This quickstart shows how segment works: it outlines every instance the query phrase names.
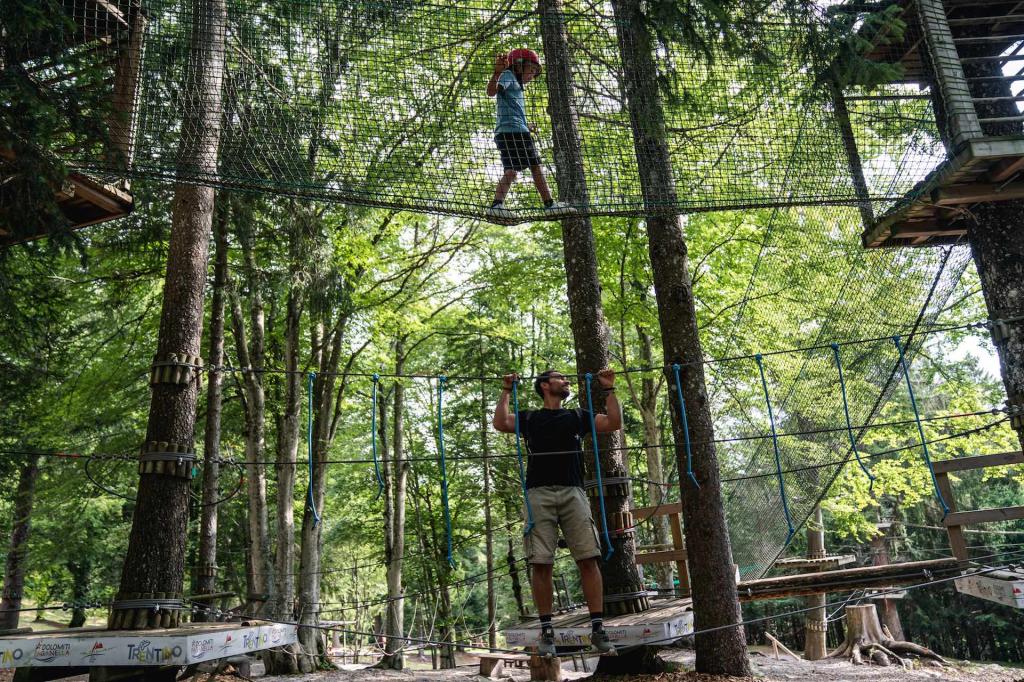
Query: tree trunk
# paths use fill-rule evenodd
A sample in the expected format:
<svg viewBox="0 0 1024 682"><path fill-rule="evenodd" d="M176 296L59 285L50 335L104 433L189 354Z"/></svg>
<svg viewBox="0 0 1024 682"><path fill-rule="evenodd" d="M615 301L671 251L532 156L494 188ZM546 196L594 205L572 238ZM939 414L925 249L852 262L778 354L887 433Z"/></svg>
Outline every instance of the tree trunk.
<svg viewBox="0 0 1024 682"><path fill-rule="evenodd" d="M813 609L805 614L804 651L804 658L811 661L824 659L827 655L827 648L826 643L827 627L826 604L828 596L824 593L809 596L805 599L806 607ZM813 523L807 523L807 557L812 560L825 557L825 544L822 514L820 506L816 506L813 515Z"/></svg>
<svg viewBox="0 0 1024 682"><path fill-rule="evenodd" d="M572 205L587 206L589 202L586 185L577 116L572 104L573 85L570 56L561 0L540 0L542 36L547 64L549 95L549 110L553 129L557 184L561 199ZM609 331L603 311L595 242L589 216L572 216L562 220L562 234L570 317L578 373L595 373L609 364ZM604 612L609 615L638 612L648 608L646 597L635 596L644 589L636 566L631 517L629 513L629 487L627 483L605 485L605 510L614 553L602 565L605 593ZM628 474L621 451L621 432L599 436L598 444L603 477L624 479ZM607 396L593 383L594 412L603 412ZM580 406L587 407L583 380L579 386ZM595 474L591 456L585 459L588 477ZM600 529L604 525L599 510L595 509L595 521Z"/></svg>
<svg viewBox="0 0 1024 682"><path fill-rule="evenodd" d="M513 596L517 610L517 615L522 616L526 615L528 611L523 595L522 584L515 554L517 549L516 534L510 531L507 537L506 558ZM505 506L505 519L511 519L518 518L518 514L512 501L506 494L504 498ZM518 473L513 476L518 481Z"/></svg>
<svg viewBox="0 0 1024 682"><path fill-rule="evenodd" d="M31 517L34 501L35 488L39 470L39 455L32 455L26 460L19 473L18 485L15 493L9 549L7 554L2 596L0 600L0 630L17 629L23 597L24 581L28 552L28 543L31 527Z"/></svg>
<svg viewBox="0 0 1024 682"><path fill-rule="evenodd" d="M385 554L387 569L388 604L385 627L385 654L380 663L381 667L399 670L404 669L404 606L402 577L405 542L406 489L409 465L404 455L404 386L399 378L394 384L393 409L393 426L389 462L386 456L382 464L386 474L386 491ZM399 337L395 343L395 374L403 374L405 365L405 337ZM386 443L386 422L387 406L382 403L379 410L381 418L380 441Z"/></svg>
<svg viewBox="0 0 1024 682"><path fill-rule="evenodd" d="M686 404L695 475L700 487L689 484L679 403L675 391L670 391L688 556L701 558L690 563L696 630L718 629L695 637L696 669L699 673L749 676L750 672L735 585L733 560L722 500L712 417L706 389L702 352L687 259L687 248L677 215L654 215L657 206L676 206L676 196L653 55L654 45L639 0L613 0L624 80L643 194L648 208L647 231L665 362L682 364L682 393ZM667 369L671 386L675 380Z"/></svg>
<svg viewBox="0 0 1024 682"><path fill-rule="evenodd" d="M641 381L641 388L638 405L643 425L644 441L649 480L648 491L651 506L668 502L668 489L662 485L665 481L662 464L662 453L661 432L657 416L657 383L651 375L643 374ZM654 543L660 546L670 545L671 540L668 517L664 515L659 515L650 520L653 530L652 536ZM672 575L672 565L668 563L658 563L653 568L659 589L663 595L671 596L673 588ZM640 360L643 367L654 367L651 336L638 326L637 332L640 343Z"/></svg>
<svg viewBox="0 0 1024 682"><path fill-rule="evenodd" d="M278 418L278 433L275 469L277 481L276 542L274 558L274 586L271 612L275 618L288 621L295 619L295 540L294 497L304 382L299 370L300 328L304 296L297 279L298 256L302 234L297 226L293 226L290 251L291 274L286 306L284 362L286 371L285 381L284 413ZM271 650L264 654L268 674L290 674L299 672L300 651L298 647L290 645L279 651Z"/></svg>
<svg viewBox="0 0 1024 682"><path fill-rule="evenodd" d="M200 531L200 540L195 593L210 594L216 592L217 546L219 499L221 418L223 397L222 389L224 374L215 370L208 373L206 416L204 436L204 458ZM224 201L219 205L214 225L215 259L209 340L210 354L207 362L216 369L224 365L225 290L228 275L227 212L228 202ZM193 621L215 620L206 613L199 611L193 614ZM206 602L206 606L213 607L214 602Z"/></svg>
<svg viewBox="0 0 1024 682"><path fill-rule="evenodd" d="M67 562L67 569L72 578L72 599L73 603L71 619L68 628L80 628L86 624L86 612L83 605L88 597L92 563L88 557L83 557Z"/></svg>
<svg viewBox="0 0 1024 682"><path fill-rule="evenodd" d="M490 456L490 426L488 416L487 387L485 381L480 382L480 431L482 440L485 541L485 566L487 578L486 608L488 645L492 649L497 648L497 622L494 562L491 473ZM481 362L481 376L483 376L483 363Z"/></svg>
<svg viewBox="0 0 1024 682"><path fill-rule="evenodd" d="M846 638L837 650L827 658L849 657L854 664L865 663L863 656L868 655L870 661L885 666L890 664L893 659L900 664L906 665L900 655L911 655L930 660L945 665L946 661L929 649L909 642L897 641L886 635L882 628L874 605L850 606L845 607L846 619Z"/></svg>
<svg viewBox="0 0 1024 682"><path fill-rule="evenodd" d="M899 600L890 598L882 598L874 601L881 611L882 622L887 628L894 639L903 640L905 637L897 607ZM886 533L872 538L870 543L872 551L872 564L876 566L890 565L890 559L887 540L890 534ZM889 524L888 528L893 527Z"/></svg>
<svg viewBox="0 0 1024 682"><path fill-rule="evenodd" d="M265 355L265 316L260 283L253 251L252 236L243 234L241 238L248 277L250 312L250 330L246 331L241 299L236 287L231 287L232 328L238 360L243 373L246 432L246 473L248 536L247 591L247 614L259 615L270 596L273 555L269 537L265 453L265 391L263 383Z"/></svg>
<svg viewBox="0 0 1024 682"><path fill-rule="evenodd" d="M188 525L189 462L179 467L172 461L142 461L135 509L118 592L118 600L164 598L181 599ZM204 311L203 303L214 200L214 189L180 181L175 187L157 360L167 362L199 359ZM191 4L190 66L185 87L188 94L182 128L191 134L182 135L178 163L189 175L216 176L221 119L221 91L224 69L224 34L228 19L224 0L194 0ZM196 409L201 373L179 366L172 371L155 371L144 452L194 452ZM109 620L110 629L174 627L180 622L180 611L114 607Z"/></svg>

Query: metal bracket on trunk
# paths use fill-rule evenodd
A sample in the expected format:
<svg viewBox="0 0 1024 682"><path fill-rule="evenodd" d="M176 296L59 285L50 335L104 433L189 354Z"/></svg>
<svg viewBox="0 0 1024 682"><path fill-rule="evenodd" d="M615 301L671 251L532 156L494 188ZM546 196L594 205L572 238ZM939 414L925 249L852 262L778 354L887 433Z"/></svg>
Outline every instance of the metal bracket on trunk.
<svg viewBox="0 0 1024 682"><path fill-rule="evenodd" d="M163 384L181 385L190 383L193 379L200 381L203 364L202 357L173 353L165 356L156 355L151 367L150 385Z"/></svg>
<svg viewBox="0 0 1024 682"><path fill-rule="evenodd" d="M193 475L193 467L197 460L197 456L191 445L163 442L155 442L149 441L143 447L139 459L139 474L160 474L192 479Z"/></svg>

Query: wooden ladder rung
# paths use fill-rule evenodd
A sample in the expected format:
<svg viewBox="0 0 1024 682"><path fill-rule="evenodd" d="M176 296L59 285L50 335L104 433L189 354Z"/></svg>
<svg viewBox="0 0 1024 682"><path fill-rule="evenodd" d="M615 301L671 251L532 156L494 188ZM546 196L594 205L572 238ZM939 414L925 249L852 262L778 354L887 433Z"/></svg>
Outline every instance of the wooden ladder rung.
<svg viewBox="0 0 1024 682"><path fill-rule="evenodd" d="M681 503L675 502L649 506L633 508L630 511L635 519L644 519L675 514L681 514Z"/></svg>
<svg viewBox="0 0 1024 682"><path fill-rule="evenodd" d="M943 520L944 526L948 528L977 524L1024 519L1024 506L1017 506L1013 507L1007 507L955 512L948 513Z"/></svg>

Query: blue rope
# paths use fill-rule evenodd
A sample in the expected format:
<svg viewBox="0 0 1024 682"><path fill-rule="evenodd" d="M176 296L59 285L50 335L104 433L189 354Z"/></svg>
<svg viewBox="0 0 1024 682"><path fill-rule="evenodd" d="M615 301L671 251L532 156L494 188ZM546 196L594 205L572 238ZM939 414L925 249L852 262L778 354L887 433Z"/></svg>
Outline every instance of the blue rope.
<svg viewBox="0 0 1024 682"><path fill-rule="evenodd" d="M838 343L832 343L831 345L839 377L842 398L847 431L852 451L860 467L869 480L869 494L873 494L873 486L876 479L860 457L859 451L852 428L845 383L839 348Z"/></svg>
<svg viewBox="0 0 1024 682"><path fill-rule="evenodd" d="M677 395L680 407L681 421L683 432L685 449L687 460L687 476L698 490L700 486L693 472L692 465L692 457L690 435L688 425L686 406L681 388L680 365L676 363L672 365L677 391Z"/></svg>
<svg viewBox="0 0 1024 682"><path fill-rule="evenodd" d="M770 401L761 354L756 354L755 358L759 371L763 390L769 415L779 489L788 530L787 544L796 532L791 518L784 484L778 440L772 405Z"/></svg>
<svg viewBox="0 0 1024 682"><path fill-rule="evenodd" d="M592 443L594 454L595 468L600 510L601 511L603 528L607 549L604 559L608 560L614 553L609 531L605 506L603 484L599 453L595 414L593 406L591 386L593 376L589 372L585 374L585 383L588 408L590 415L590 421L592 437Z"/></svg>
<svg viewBox="0 0 1024 682"><path fill-rule="evenodd" d="M518 393L517 389L518 381L513 381L512 386L512 395L514 414L516 454L517 454L520 480L526 509L527 519L527 523L523 532L524 537L532 531L535 524L533 519L532 510L528 496L521 445L521 437L518 402Z"/></svg>
<svg viewBox="0 0 1024 682"><path fill-rule="evenodd" d="M308 406L307 423L307 447L309 480L308 487L308 503L314 519L314 527L320 523L321 519L316 508L313 491L313 394L316 372L310 371L307 376L308 380L307 385Z"/></svg>
<svg viewBox="0 0 1024 682"><path fill-rule="evenodd" d="M385 488L378 459L377 446L377 438L376 417L378 404L377 403L377 395L379 379L379 374L374 373L372 376L372 402L371 429L372 455L376 478L378 485L378 490L374 500L379 499Z"/></svg>
<svg viewBox="0 0 1024 682"><path fill-rule="evenodd" d="M937 500L942 508L944 515L949 513L949 508L943 497L939 488L930 458L927 443L919 413L905 357L904 349L901 343L900 336L896 335L891 338L898 351L900 363L905 380L922 447L923 457L929 471Z"/></svg>
<svg viewBox="0 0 1024 682"><path fill-rule="evenodd" d="M442 481L441 485L442 491L442 498L446 531L447 549L447 560L450 567L454 569L455 565L453 555L452 531L449 505L448 488L444 442L444 437L442 411L444 386L447 380L444 375L439 375L438 380L438 438Z"/></svg>

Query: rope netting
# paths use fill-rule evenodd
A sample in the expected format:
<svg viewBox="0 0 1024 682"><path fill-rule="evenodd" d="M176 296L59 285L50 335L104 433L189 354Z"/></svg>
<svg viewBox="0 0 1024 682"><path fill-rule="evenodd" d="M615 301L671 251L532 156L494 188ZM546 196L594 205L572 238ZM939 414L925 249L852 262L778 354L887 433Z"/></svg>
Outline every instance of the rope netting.
<svg viewBox="0 0 1024 682"><path fill-rule="evenodd" d="M495 102L485 91L497 53L520 47L534 49L545 62L536 3L512 0L446 4L388 0L293 0L281 3L229 0L222 103L223 136L214 177L178 163L180 140L194 133L182 117L190 102L189 84L196 76L189 48L192 19L186 2L155 0L146 2L131 175L209 183L221 186L452 215L483 217L503 168L494 142ZM615 35L631 28L617 25L606 5L568 2L563 16L572 59L572 103L577 114L590 204L575 208L594 215L639 215L657 209L686 212L772 206L858 202L834 105L821 92L822 64L806 63L805 46L809 25L768 15L739 29L752 37L747 53L711 49L707 54L668 43L658 47L659 80L664 82L667 133L679 198L675 206L643 206ZM934 166L942 150L920 89L887 84L862 97L851 89L848 106L871 200L887 202L897 199ZM113 49L128 48L127 20L138 1L63 0L67 12ZM545 172L552 178L557 145L547 111L550 84L543 73L525 88L526 110ZM518 221L544 217L526 171L506 204ZM116 172L118 167L95 149L68 149L63 156L75 165L98 172ZM76 31L65 38L81 51L83 36ZM105 14L101 6L120 7L122 15Z"/></svg>

